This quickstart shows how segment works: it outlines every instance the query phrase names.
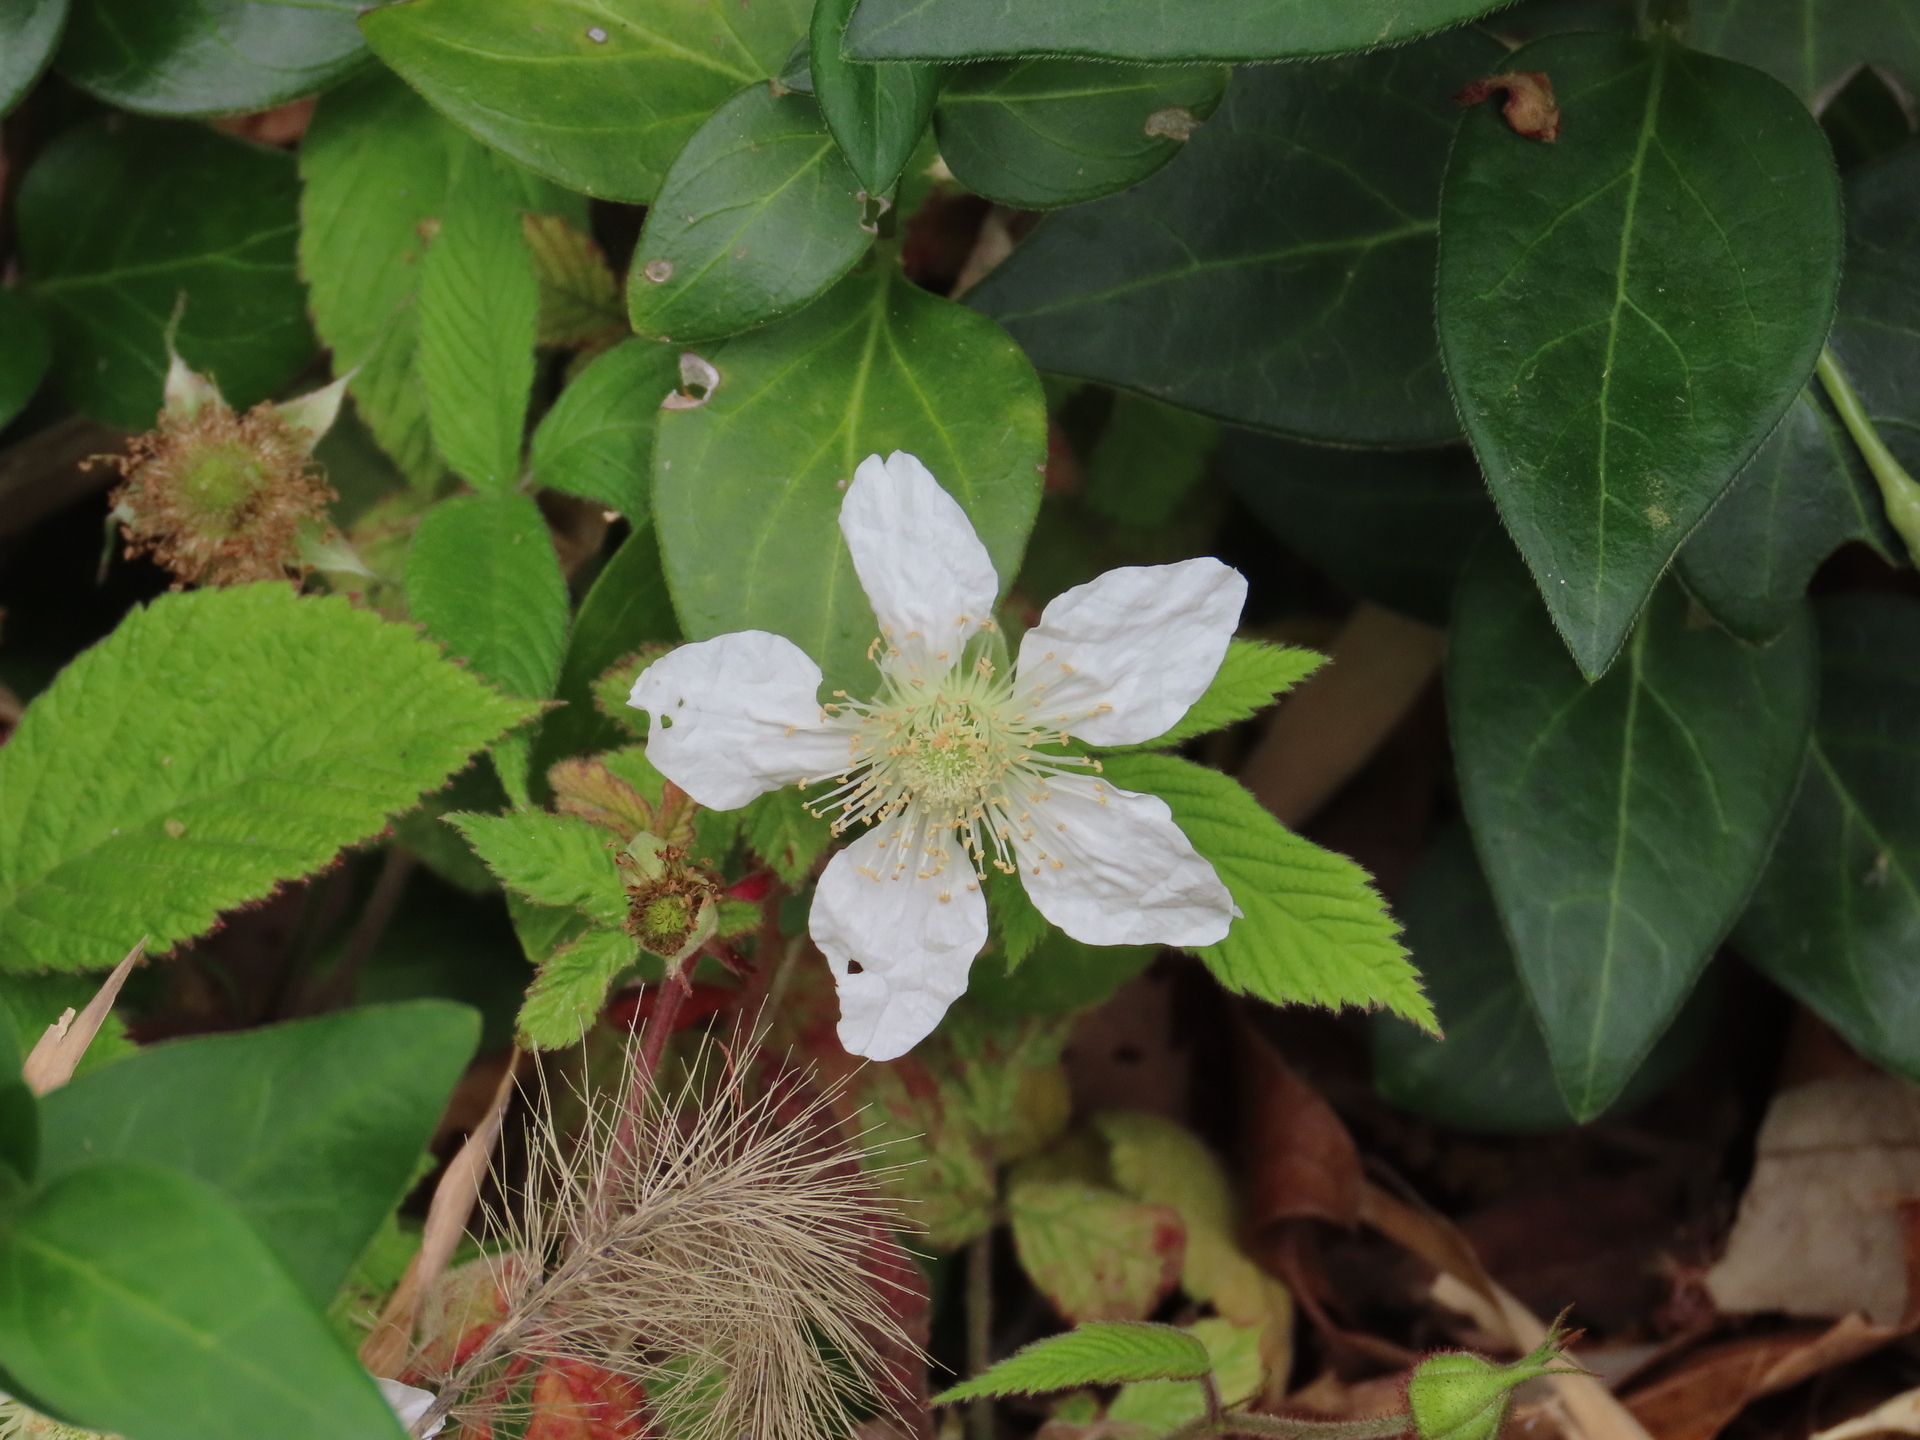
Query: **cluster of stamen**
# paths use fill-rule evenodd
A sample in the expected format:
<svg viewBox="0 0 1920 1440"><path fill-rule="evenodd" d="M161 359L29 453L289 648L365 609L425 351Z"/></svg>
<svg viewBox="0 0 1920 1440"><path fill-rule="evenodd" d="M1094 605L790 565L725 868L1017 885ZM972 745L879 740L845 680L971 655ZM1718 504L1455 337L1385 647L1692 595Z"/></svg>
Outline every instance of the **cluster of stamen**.
<svg viewBox="0 0 1920 1440"><path fill-rule="evenodd" d="M1033 841L1032 807L1048 798L1050 779L1071 770L1099 770L1097 760L1061 752L1069 736L1028 713L1038 695L1023 695L1003 667L995 666L983 642L977 641L954 658L944 653L919 663L889 646L879 658L882 690L870 703L852 700L841 690L827 710L832 724L849 734L849 761L843 769L809 782L833 781L836 787L813 803L814 813L831 817L835 835L864 824L887 825L898 869L915 862L921 878L932 878L947 868L955 839L976 862L1014 873L1016 841Z"/></svg>

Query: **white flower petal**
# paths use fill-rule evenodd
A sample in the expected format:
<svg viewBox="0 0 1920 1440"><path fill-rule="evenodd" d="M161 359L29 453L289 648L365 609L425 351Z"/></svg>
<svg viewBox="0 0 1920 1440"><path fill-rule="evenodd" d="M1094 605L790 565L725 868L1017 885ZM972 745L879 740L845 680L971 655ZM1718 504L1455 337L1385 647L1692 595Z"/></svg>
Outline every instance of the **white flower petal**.
<svg viewBox="0 0 1920 1440"><path fill-rule="evenodd" d="M1068 776L1049 779L1047 795L1031 802L1026 829L1014 835L1023 884L1041 914L1069 935L1090 945L1157 944L1191 947L1222 941L1238 911L1210 862L1198 854L1160 797L1122 790L1094 777Z"/></svg>
<svg viewBox="0 0 1920 1440"><path fill-rule="evenodd" d="M377 1384L390 1407L408 1431L424 1416L437 1398L433 1392L415 1387L384 1377L375 1377ZM443 1416L420 1440L439 1435L447 1420Z"/></svg>
<svg viewBox="0 0 1920 1440"><path fill-rule="evenodd" d="M1061 594L1046 606L1039 624L1022 638L1017 667L1017 690L1033 716L1095 745L1132 744L1152 739L1172 727L1212 683L1238 621L1248 587L1239 572L1210 557L1166 565L1118 568Z"/></svg>
<svg viewBox="0 0 1920 1440"><path fill-rule="evenodd" d="M885 635L913 664L952 655L991 617L999 582L987 552L963 510L916 457L897 450L883 462L877 454L861 462L843 500L839 522L862 585Z"/></svg>
<svg viewBox="0 0 1920 1440"><path fill-rule="evenodd" d="M822 671L803 651L786 638L763 631L742 631L679 647L652 664L635 681L628 704L652 715L647 756L658 769L701 805L731 810L783 785L836 771L849 763L849 742L845 731L828 728L817 698Z"/></svg>
<svg viewBox="0 0 1920 1440"><path fill-rule="evenodd" d="M988 939L987 907L977 876L964 852L954 851L940 874L923 879L926 857L918 842L901 838L884 820L834 857L819 881L810 915L810 934L831 963L841 1004L838 1034L848 1052L881 1061L902 1056L935 1028L947 1009L965 991L971 963Z"/></svg>

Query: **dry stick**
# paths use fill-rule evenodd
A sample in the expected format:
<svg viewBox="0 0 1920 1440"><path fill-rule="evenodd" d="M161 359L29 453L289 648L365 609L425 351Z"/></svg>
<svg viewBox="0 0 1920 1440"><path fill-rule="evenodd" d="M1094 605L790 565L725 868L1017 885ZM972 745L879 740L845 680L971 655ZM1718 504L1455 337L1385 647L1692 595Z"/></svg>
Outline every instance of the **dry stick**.
<svg viewBox="0 0 1920 1440"><path fill-rule="evenodd" d="M992 1280L992 1228L969 1242L967 1258L967 1360L970 1378L979 1376L992 1366L991 1326L993 1293ZM981 1396L969 1401L968 1426L971 1440L993 1440L995 1429L994 1403L991 1397Z"/></svg>
<svg viewBox="0 0 1920 1440"><path fill-rule="evenodd" d="M45 1030L23 1064L23 1078L37 1097L67 1083L110 1011L127 976L142 956L146 939L142 938L104 981L98 992L77 1017L71 1008Z"/></svg>
<svg viewBox="0 0 1920 1440"><path fill-rule="evenodd" d="M412 1333L427 1292L445 1270L463 1234L491 1158L513 1090L521 1051L513 1050L486 1116L463 1144L436 1187L425 1224L422 1243L358 1353L363 1364L373 1375L394 1378L405 1362L411 1343Z"/></svg>

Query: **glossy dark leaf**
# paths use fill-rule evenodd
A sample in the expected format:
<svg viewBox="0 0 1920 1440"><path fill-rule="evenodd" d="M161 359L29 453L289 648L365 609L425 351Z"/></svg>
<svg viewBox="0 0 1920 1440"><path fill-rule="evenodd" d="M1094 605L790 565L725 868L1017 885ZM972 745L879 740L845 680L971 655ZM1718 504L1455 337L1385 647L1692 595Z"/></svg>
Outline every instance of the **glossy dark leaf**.
<svg viewBox="0 0 1920 1440"><path fill-rule="evenodd" d="M775 76L806 29L811 6L802 0L758 0L746 7L698 0L413 0L372 11L361 24L374 51L448 116L492 146L564 185L600 198L650 202L675 156L700 125L744 85Z"/></svg>
<svg viewBox="0 0 1920 1440"><path fill-rule="evenodd" d="M962 59L1042 53L1140 60L1243 60L1335 55L1391 44L1451 26L1492 8L1485 0L1284 0L1194 0L1174 15L1154 0L1051 0L1044 4L1010 5L1001 0L861 0L847 31L847 52L861 60Z"/></svg>
<svg viewBox="0 0 1920 1440"><path fill-rule="evenodd" d="M53 380L71 402L99 420L132 429L150 428L159 407L167 360L164 332L177 304L184 302L175 343L188 365L215 378L229 402L243 409L279 391L315 349L294 258L298 182L292 158L190 124L109 117L72 129L43 151L19 191L17 222L29 296L45 317L53 340Z"/></svg>
<svg viewBox="0 0 1920 1440"><path fill-rule="evenodd" d="M1824 599L1817 608L1823 654L1820 714L1799 794L1770 864L1734 937L1743 954L1834 1027L1862 1054L1911 1079L1920 1080L1920 982L1912 959L1920 936L1920 604L1902 595L1852 594Z"/></svg>
<svg viewBox="0 0 1920 1440"><path fill-rule="evenodd" d="M655 512L675 606L689 639L754 627L787 635L823 666L827 688L871 693L875 674L866 653L878 629L837 529L843 484L867 455L901 449L917 455L967 511L1000 574L1011 578L1038 506L1046 421L1038 377L1002 331L980 316L919 289L892 267L873 263L797 316L704 350L721 377L704 405L662 414L655 450Z"/></svg>
<svg viewBox="0 0 1920 1440"><path fill-rule="evenodd" d="M721 338L793 311L828 289L869 247L873 232L865 228L860 186L812 98L799 93L774 96L765 84L754 84L735 96L697 131L671 167L647 216L628 276L628 307L634 330L661 340L694 343Z"/></svg>
<svg viewBox="0 0 1920 1440"><path fill-rule="evenodd" d="M1490 541L1475 555L1456 599L1447 673L1448 701L1463 803L1569 1109L1584 1121L1611 1105L1680 1006L1752 890L1797 784L1817 689L1814 631L1806 612L1768 648L1751 649L1715 626L1690 623L1687 598L1673 581L1658 590L1618 665L1600 682L1588 684L1561 645L1517 555L1502 541Z"/></svg>
<svg viewBox="0 0 1920 1440"><path fill-rule="evenodd" d="M640 525L650 516L650 457L661 401L679 385L677 352L647 339L632 339L594 358L568 385L535 430L531 446L531 476L537 484L595 501Z"/></svg>
<svg viewBox="0 0 1920 1440"><path fill-rule="evenodd" d="M842 37L855 0L816 0L810 27L806 82L861 186L872 196L889 192L926 129L940 85L938 68L919 64L870 64L850 62L842 54Z"/></svg>
<svg viewBox="0 0 1920 1440"><path fill-rule="evenodd" d="M1692 0L1689 40L1702 48L1759 67L1789 85L1809 104L1821 97L1853 67L1864 62L1890 66L1911 89L1920 84L1920 13L1906 0Z"/></svg>
<svg viewBox="0 0 1920 1440"><path fill-rule="evenodd" d="M45 327L37 312L14 290L0 289L0 426L4 426L32 399L50 364L51 354Z"/></svg>
<svg viewBox="0 0 1920 1440"><path fill-rule="evenodd" d="M99 97L124 108L168 115L208 115L260 110L327 88L366 60L366 49L355 20L374 0L95 0L72 0L72 17L57 59L61 75Z"/></svg>
<svg viewBox="0 0 1920 1440"><path fill-rule="evenodd" d="M1444 188L1438 298L1440 338L1460 411L1497 503L1582 671L1604 673L1680 544L1770 432L1809 377L1827 333L1840 266L1839 189L1824 135L1792 92L1753 70L1663 42L1593 34L1548 37L1511 56L1505 68L1547 72L1563 110L1560 137L1553 145L1519 136L1494 104L1477 106L1464 117Z"/></svg>
<svg viewBox="0 0 1920 1440"><path fill-rule="evenodd" d="M1284 544L1359 596L1431 623L1445 624L1456 583L1477 541L1498 522L1472 452L1461 446L1419 451L1359 451L1301 444L1241 430L1229 432L1220 452L1221 472L1245 504Z"/></svg>
<svg viewBox="0 0 1920 1440"><path fill-rule="evenodd" d="M513 694L540 700L553 692L564 651L569 605L566 585L552 539L538 506L524 494L458 496L438 504L422 518L406 557L405 586L410 613L453 656L471 665L473 672Z"/></svg>
<svg viewBox="0 0 1920 1440"><path fill-rule="evenodd" d="M1878 491L1850 437L1824 397L1810 388L1797 397L1789 412L1681 551L1676 570L1688 590L1718 621L1743 639L1764 644L1793 622L1815 569L1838 547L1851 540L1864 540L1887 554L1897 553L1898 539L1887 524Z"/></svg>
<svg viewBox="0 0 1920 1440"><path fill-rule="evenodd" d="M438 1000L381 1006L235 1034L200 1037L157 1045L51 1092L42 1102L48 1125L42 1177L49 1182L101 1160L136 1161L183 1171L218 1191L266 1241L309 1300L321 1308L330 1302L380 1224L404 1195L454 1085L472 1056L479 1031L474 1013L465 1007Z"/></svg>
<svg viewBox="0 0 1920 1440"><path fill-rule="evenodd" d="M1569 1128L1577 1122L1557 1089L1549 1054L1465 824L1454 824L1437 837L1414 871L1400 907L1409 947L1445 1036L1438 1039L1389 1014L1372 1018L1374 1079L1381 1095L1395 1105L1469 1131L1525 1134ZM1661 1089L1697 1049L1711 1016L1712 985L1704 981L1623 1090L1613 1109L1627 1109Z"/></svg>
<svg viewBox="0 0 1920 1440"><path fill-rule="evenodd" d="M68 18L68 0L14 0L0 10L0 117L11 111L33 86L53 54Z"/></svg>
<svg viewBox="0 0 1920 1440"><path fill-rule="evenodd" d="M278 1440L401 1439L404 1432L372 1381L247 1222L208 1184L176 1170L110 1160L71 1171L0 1224L0 1364L34 1396L88 1428L160 1440L254 1440L268 1429Z"/></svg>
<svg viewBox="0 0 1920 1440"><path fill-rule="evenodd" d="M1215 112L1232 72L1223 66L1146 67L1083 60L1033 59L954 67L945 81L935 119L941 155L962 185L1002 203L1023 208L1052 208L1088 201L1126 188L1150 176L1180 153L1195 129Z"/></svg>
<svg viewBox="0 0 1920 1440"><path fill-rule="evenodd" d="M1911 473L1920 473L1920 145L1910 144L1849 176L1846 191L1848 230L1846 267L1831 339L1832 347L1884 440Z"/></svg>
<svg viewBox="0 0 1920 1440"><path fill-rule="evenodd" d="M1440 443L1459 433L1430 324L1439 188L1456 114L1452 96L1462 84L1496 64L1500 48L1489 38L1462 31L1425 44L1309 66L1263 66L1242 71L1213 119L1193 133L1177 163L1131 192L1051 216L968 296L971 303L1006 324L1041 369L1131 388L1228 421L1324 440L1389 445Z"/></svg>

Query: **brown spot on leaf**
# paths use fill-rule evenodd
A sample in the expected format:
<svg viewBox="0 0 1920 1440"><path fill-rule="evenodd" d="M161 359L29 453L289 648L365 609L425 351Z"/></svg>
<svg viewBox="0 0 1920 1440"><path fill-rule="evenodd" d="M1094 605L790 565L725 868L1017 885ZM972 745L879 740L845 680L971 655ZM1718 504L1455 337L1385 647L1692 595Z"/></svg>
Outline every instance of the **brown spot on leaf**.
<svg viewBox="0 0 1920 1440"><path fill-rule="evenodd" d="M1503 113L1511 126L1520 135L1550 143L1558 138L1561 119L1548 74L1538 71L1522 71L1498 74L1469 83L1456 94L1455 103L1464 107L1481 104L1497 93L1506 93Z"/></svg>

